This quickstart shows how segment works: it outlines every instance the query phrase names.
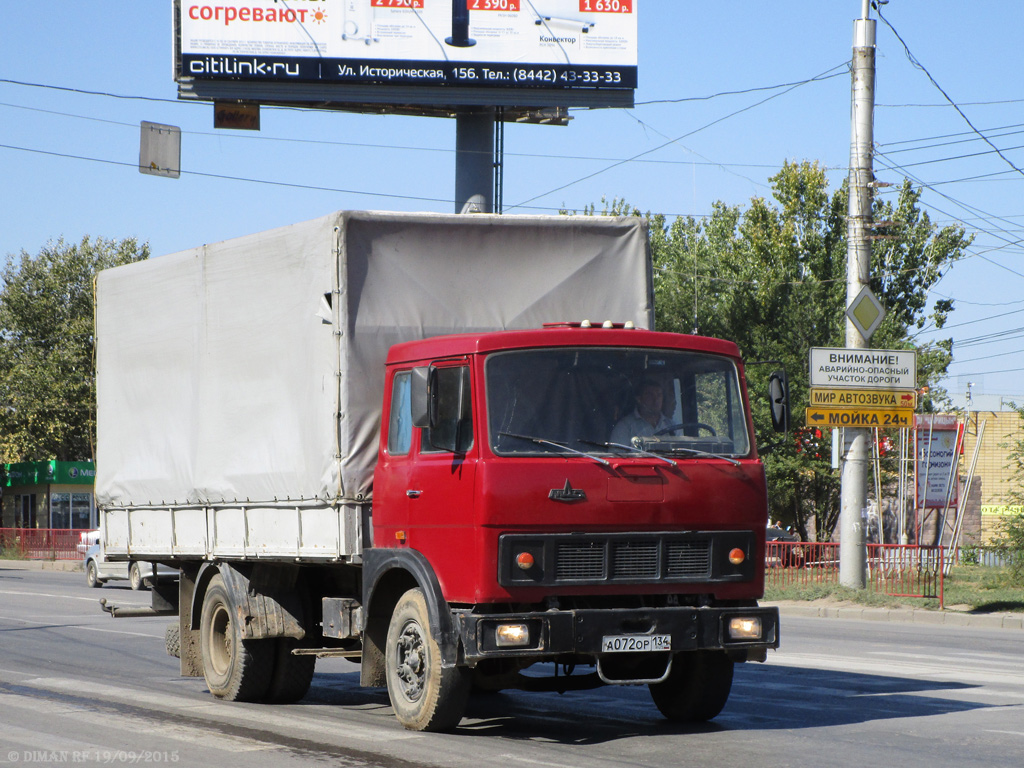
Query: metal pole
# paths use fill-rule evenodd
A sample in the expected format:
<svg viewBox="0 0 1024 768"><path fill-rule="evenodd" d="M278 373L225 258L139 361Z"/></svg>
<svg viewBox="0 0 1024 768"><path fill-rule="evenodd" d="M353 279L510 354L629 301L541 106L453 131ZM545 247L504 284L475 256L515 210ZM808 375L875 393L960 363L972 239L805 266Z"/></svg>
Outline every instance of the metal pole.
<svg viewBox="0 0 1024 768"><path fill-rule="evenodd" d="M851 304L863 287L869 283L871 248L867 233L871 217L870 183L874 180L872 166L875 63L875 21L868 18L870 7L869 0L863 0L862 18L855 21L852 66L851 143L847 245L847 307ZM862 590L866 585L865 513L866 509L869 429L864 428L849 429L851 435L842 464L840 525L840 583L844 586ZM867 348L867 342L848 317L846 323L846 347L856 349Z"/></svg>
<svg viewBox="0 0 1024 768"><path fill-rule="evenodd" d="M880 429L874 427L872 436L873 440L872 450L873 456L873 467L878 527L878 544L885 545L884 524L885 518L882 507L881 466L879 438Z"/></svg>
<svg viewBox="0 0 1024 768"><path fill-rule="evenodd" d="M495 167L494 152L495 112L493 107L460 111L456 117L456 160L455 213L476 212L493 213L493 196Z"/></svg>
<svg viewBox="0 0 1024 768"><path fill-rule="evenodd" d="M974 477L987 422L982 422L977 432L977 437L962 496L959 500L953 536L950 546L951 557L950 562L950 568L955 557L962 531L962 527L970 492Z"/></svg>

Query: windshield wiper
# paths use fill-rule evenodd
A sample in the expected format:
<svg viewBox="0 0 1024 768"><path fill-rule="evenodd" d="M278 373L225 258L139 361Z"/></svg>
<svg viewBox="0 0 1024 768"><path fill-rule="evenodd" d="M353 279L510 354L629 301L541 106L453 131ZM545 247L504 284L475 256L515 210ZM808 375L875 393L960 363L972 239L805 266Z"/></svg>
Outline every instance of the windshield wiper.
<svg viewBox="0 0 1024 768"><path fill-rule="evenodd" d="M673 466L677 466L676 462L662 455L642 449L636 446L610 442L601 442L582 439L577 440L585 444L608 448L611 447L624 449L647 456L661 460Z"/></svg>
<svg viewBox="0 0 1024 768"><path fill-rule="evenodd" d="M740 462L730 457L724 455L684 446L674 446L665 444L670 446L670 450L675 451L683 451L694 455L712 458L716 458L727 461L735 466L742 466ZM639 439L643 441L644 437Z"/></svg>
<svg viewBox="0 0 1024 768"><path fill-rule="evenodd" d="M610 462L598 456L572 448L566 444L539 437L523 435L507 432L499 432L499 436L505 436L532 442L536 444L552 446L568 452L572 454L586 457L606 466L611 466Z"/></svg>

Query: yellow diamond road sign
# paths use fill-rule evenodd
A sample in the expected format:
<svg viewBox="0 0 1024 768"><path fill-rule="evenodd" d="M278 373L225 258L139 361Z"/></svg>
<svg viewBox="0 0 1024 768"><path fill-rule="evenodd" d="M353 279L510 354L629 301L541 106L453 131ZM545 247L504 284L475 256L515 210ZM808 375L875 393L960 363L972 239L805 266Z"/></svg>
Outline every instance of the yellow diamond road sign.
<svg viewBox="0 0 1024 768"><path fill-rule="evenodd" d="M881 323L886 315L885 309L871 291L868 286L864 286L860 293L856 296L847 309L846 314L865 340L868 340Z"/></svg>
<svg viewBox="0 0 1024 768"><path fill-rule="evenodd" d="M881 390L834 388L811 388L810 393L810 407L815 408L820 407L829 408L916 409L917 403L917 392L913 390Z"/></svg>

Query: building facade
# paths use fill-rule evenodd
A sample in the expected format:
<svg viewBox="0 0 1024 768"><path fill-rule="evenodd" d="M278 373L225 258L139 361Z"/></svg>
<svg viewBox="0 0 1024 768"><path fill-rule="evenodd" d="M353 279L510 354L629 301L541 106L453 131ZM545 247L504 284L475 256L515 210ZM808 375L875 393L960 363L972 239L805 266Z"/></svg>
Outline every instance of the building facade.
<svg viewBox="0 0 1024 768"><path fill-rule="evenodd" d="M93 462L44 461L4 464L5 474L0 527L9 528L66 529L90 529L98 527L94 496L95 468Z"/></svg>

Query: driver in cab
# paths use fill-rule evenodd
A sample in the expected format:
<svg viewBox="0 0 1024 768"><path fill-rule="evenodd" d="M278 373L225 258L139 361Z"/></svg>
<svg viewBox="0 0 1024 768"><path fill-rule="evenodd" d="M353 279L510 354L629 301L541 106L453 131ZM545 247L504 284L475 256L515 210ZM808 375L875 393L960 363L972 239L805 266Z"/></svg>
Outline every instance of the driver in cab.
<svg viewBox="0 0 1024 768"><path fill-rule="evenodd" d="M622 418L613 428L609 442L614 444L631 445L632 437L650 437L673 426L672 422L663 414L664 392L660 383L653 379L644 379L636 399L636 406L633 412Z"/></svg>

